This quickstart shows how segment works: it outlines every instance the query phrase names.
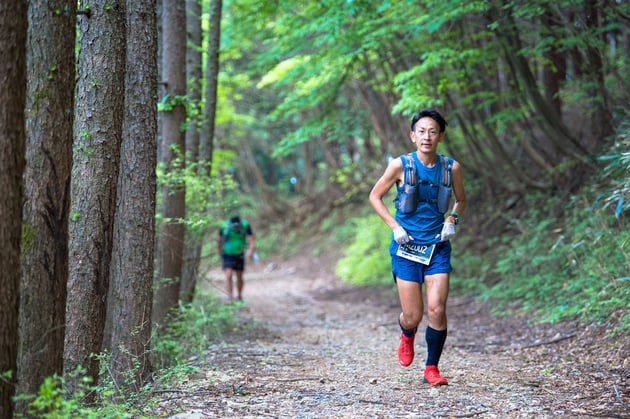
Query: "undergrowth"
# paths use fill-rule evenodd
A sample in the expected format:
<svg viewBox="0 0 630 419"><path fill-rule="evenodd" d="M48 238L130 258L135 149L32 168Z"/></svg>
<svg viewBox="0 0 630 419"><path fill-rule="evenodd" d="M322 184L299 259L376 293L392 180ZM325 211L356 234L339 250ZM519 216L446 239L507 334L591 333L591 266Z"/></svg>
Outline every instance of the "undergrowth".
<svg viewBox="0 0 630 419"><path fill-rule="evenodd" d="M151 381L139 384L132 379L138 372L134 370L126 371L125 375L131 378L127 383L115 383L108 369L111 363L110 355L106 352L94 356L99 359L101 367L98 381L95 385L83 369L79 368L67 378L57 375L45 379L36 395L19 394L14 399L28 404L28 417L51 419L80 418L96 419L150 417L152 409L159 399L160 391L175 387L199 368L187 361L190 357L198 357L214 342L220 340L224 332L236 326L235 311L242 307L242 303L219 304L218 299L214 294L198 293L192 304L180 307L174 312L169 326L153 338L152 358L155 370ZM71 392L66 390L66 383L68 379L79 386ZM26 417L16 414L15 418Z"/></svg>
<svg viewBox="0 0 630 419"><path fill-rule="evenodd" d="M601 322L612 316L621 315L617 320L622 327L628 327L627 303L630 299L630 277L627 270L630 265L629 236L623 220L617 219L609 213L591 202L585 194L566 204L564 222L560 224L555 220L541 220L540 213L535 208L537 202L532 202L532 209L517 222L529 226L523 233L511 236L495 249L501 256L492 272L502 278L498 283L485 291L483 297L496 300L495 312L507 314L513 306L533 313L542 321L557 321L577 316L584 320Z"/></svg>

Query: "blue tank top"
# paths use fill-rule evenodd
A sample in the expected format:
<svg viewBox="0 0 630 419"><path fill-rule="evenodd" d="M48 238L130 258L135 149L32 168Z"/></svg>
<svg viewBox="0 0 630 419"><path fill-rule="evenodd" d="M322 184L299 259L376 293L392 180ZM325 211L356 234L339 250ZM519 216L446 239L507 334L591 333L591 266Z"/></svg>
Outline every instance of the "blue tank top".
<svg viewBox="0 0 630 419"><path fill-rule="evenodd" d="M442 178L442 159L438 153L437 157L437 161L434 167L430 168L423 165L418 158L415 151L413 157L419 185L419 202L415 212L411 213L403 213L397 210L395 216L395 220L415 239L409 243L418 244L430 244L437 243L441 240L437 235L441 233L444 220L444 215L438 211L437 205L438 185ZM398 191L402 190L403 185L397 186Z"/></svg>

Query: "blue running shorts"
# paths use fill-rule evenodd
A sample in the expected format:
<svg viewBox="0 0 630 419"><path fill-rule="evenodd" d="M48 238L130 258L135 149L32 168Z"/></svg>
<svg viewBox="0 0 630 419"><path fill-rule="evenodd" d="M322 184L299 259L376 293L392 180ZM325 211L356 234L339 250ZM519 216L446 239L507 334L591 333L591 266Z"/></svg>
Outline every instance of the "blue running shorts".
<svg viewBox="0 0 630 419"><path fill-rule="evenodd" d="M396 255L399 246L394 240L390 246L390 251L392 266L392 273L395 281L396 278L403 280L421 283L424 283L424 276L429 275L452 272L452 267L450 262L451 252L451 245L449 241L437 243L429 265L425 265L421 263L409 260Z"/></svg>

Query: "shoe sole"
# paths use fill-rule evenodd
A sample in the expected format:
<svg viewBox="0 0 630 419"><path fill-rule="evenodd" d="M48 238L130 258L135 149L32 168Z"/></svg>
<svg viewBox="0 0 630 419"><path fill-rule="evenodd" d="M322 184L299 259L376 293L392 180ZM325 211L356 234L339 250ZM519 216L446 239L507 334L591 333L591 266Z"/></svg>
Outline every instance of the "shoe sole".
<svg viewBox="0 0 630 419"><path fill-rule="evenodd" d="M434 387L445 385L448 385L448 383L447 381L441 382L434 384L429 383L424 377L422 381L424 384L428 384Z"/></svg>

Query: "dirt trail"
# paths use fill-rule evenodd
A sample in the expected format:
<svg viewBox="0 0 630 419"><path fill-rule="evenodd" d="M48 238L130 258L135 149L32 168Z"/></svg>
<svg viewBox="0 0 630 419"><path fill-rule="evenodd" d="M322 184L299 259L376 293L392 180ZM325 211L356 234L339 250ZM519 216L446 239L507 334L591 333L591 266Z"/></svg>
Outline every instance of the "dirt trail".
<svg viewBox="0 0 630 419"><path fill-rule="evenodd" d="M629 338L604 339L605 331L571 324L532 328L520 320L499 320L488 315L488 308L482 303L451 297L448 306L449 334L439 368L450 384L436 389L420 382L426 350L423 337L416 340L416 358L410 368L399 367L396 355L398 340L397 318L399 307L393 291L355 288L342 284L321 265L303 265L301 270L284 264L268 271L258 265L246 273L245 307L240 314L240 333L226 336L223 343L210 347L200 373L163 400L158 407L161 416L181 418L232 417L318 418L324 417L425 418L445 417L460 418L630 417L629 370ZM208 283L222 289L221 271L212 271Z"/></svg>

